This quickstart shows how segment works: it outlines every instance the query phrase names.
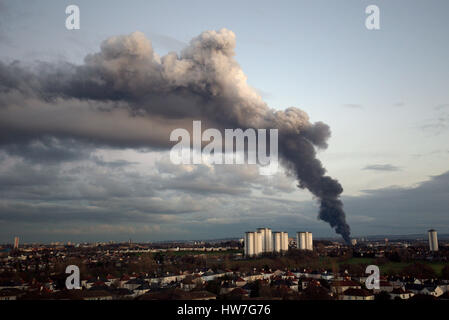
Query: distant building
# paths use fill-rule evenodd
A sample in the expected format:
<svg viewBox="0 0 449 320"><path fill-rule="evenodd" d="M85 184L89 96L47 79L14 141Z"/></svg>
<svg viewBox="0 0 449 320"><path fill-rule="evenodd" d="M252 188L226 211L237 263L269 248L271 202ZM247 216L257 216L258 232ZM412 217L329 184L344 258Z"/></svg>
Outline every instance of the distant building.
<svg viewBox="0 0 449 320"><path fill-rule="evenodd" d="M313 241L312 234L311 232L307 232L307 250L313 251Z"/></svg>
<svg viewBox="0 0 449 320"><path fill-rule="evenodd" d="M288 251L288 233L286 232L273 232L273 251L278 253Z"/></svg>
<svg viewBox="0 0 449 320"><path fill-rule="evenodd" d="M247 232L245 233L244 242L244 252L245 256L249 256L250 257L255 255L255 248L254 244L255 232Z"/></svg>
<svg viewBox="0 0 449 320"><path fill-rule="evenodd" d="M258 228L258 231L256 231L262 235L262 252L272 252L273 250L273 243L272 232L270 228Z"/></svg>
<svg viewBox="0 0 449 320"><path fill-rule="evenodd" d="M263 240L262 233L258 232L255 232L254 242L255 246L255 255L260 255L263 251Z"/></svg>
<svg viewBox="0 0 449 320"><path fill-rule="evenodd" d="M281 251L288 251L288 233L286 232L281 232L281 237L282 241L281 246Z"/></svg>
<svg viewBox="0 0 449 320"><path fill-rule="evenodd" d="M244 250L245 256L251 257L254 256L260 255L263 251L262 252L263 244L262 233L256 232L247 232L245 233L244 244Z"/></svg>
<svg viewBox="0 0 449 320"><path fill-rule="evenodd" d="M297 248L303 250L308 250L312 251L313 249L313 242L312 233L310 232L297 232Z"/></svg>
<svg viewBox="0 0 449 320"><path fill-rule="evenodd" d="M351 243L354 247L357 243L357 240L355 239L351 239Z"/></svg>
<svg viewBox="0 0 449 320"><path fill-rule="evenodd" d="M350 288L346 290L345 290L339 298L341 300L374 300L374 294L371 292L365 289L354 288Z"/></svg>
<svg viewBox="0 0 449 320"><path fill-rule="evenodd" d="M14 249L18 249L19 247L19 237L14 237Z"/></svg>
<svg viewBox="0 0 449 320"><path fill-rule="evenodd" d="M429 229L431 230L428 230L429 248L430 251L438 251L438 246L437 231L433 229Z"/></svg>
<svg viewBox="0 0 449 320"><path fill-rule="evenodd" d="M273 232L273 251L276 252L281 252L282 246L282 239L281 232Z"/></svg>

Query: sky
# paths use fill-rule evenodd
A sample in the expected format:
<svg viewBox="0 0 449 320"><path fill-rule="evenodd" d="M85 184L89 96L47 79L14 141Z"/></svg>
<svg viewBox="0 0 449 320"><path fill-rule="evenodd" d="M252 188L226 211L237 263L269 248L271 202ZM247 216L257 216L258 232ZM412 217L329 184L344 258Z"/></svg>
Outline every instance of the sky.
<svg viewBox="0 0 449 320"><path fill-rule="evenodd" d="M313 231L315 237L336 236L328 224L316 218L319 207L310 191L296 188L297 180L285 169L271 177L260 176L255 166L172 165L156 133L160 127L173 125L170 117L157 122L144 116L131 119L121 113L131 107L119 98L111 119L89 113L92 108L111 108L110 97L105 100L74 94L52 82L51 89L27 83L33 94L16 95L13 89L28 78L23 70L35 70L42 77L54 66L103 66L102 45L107 38L139 31L151 42L152 49L160 58L173 51L179 56L192 40L205 31L227 29L235 35L235 59L253 91L258 94L257 101L281 112L293 106L306 112L312 123L322 121L330 127L331 133L327 148L318 150L317 156L329 174L343 185L342 201L353 236L424 233L432 227L442 233L449 233L449 145L449 63L448 59L449 3L445 1L376 0L314 1L129 1L43 1L0 1L0 61L7 67L0 69L0 106L4 138L0 138L0 242L10 242L17 234L26 242L69 241L145 241L239 237L246 231L265 226L292 234L301 230ZM65 7L74 3L80 7L80 30L67 30ZM367 30L365 8L373 3L380 8L380 30ZM43 90L48 94L61 95L60 100L50 103L35 93ZM90 60L85 56L102 53ZM74 75L61 67L62 74ZM148 146L140 142L149 138Z"/></svg>

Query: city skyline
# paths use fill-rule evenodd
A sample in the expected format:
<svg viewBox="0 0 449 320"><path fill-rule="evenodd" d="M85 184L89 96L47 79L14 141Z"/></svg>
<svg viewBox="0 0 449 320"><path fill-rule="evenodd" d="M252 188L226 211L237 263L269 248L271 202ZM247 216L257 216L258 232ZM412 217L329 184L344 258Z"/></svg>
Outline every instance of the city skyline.
<svg viewBox="0 0 449 320"><path fill-rule="evenodd" d="M244 241L245 236L237 235L236 237L232 236L220 238L202 238L182 239L150 240L136 240L131 238L116 240L118 239L85 241L85 239L81 239L77 241L56 239L45 241L24 241L20 240L20 244L28 246L31 245L65 244L69 245L80 244L89 244L96 243L100 244L123 243L147 244L170 243L190 243L211 242L211 243L229 240L236 241ZM438 232L434 229L424 232L415 234L384 234L362 235L353 235L351 245L356 245L360 241L389 241L389 237L396 241L400 240L407 241L420 241L429 242L429 234L431 230ZM270 230L271 233L285 233L289 238L297 241L299 233L307 233L312 234L311 232L303 231L292 232L290 237L290 233L286 231L271 230L271 228L263 228ZM339 236L335 234L327 237L312 237L318 241L331 241L345 243ZM0 242L1 245L15 245L16 238L21 240L20 236L14 236L11 241ZM449 239L449 233L441 233L437 235L444 240ZM255 233L259 231L246 231L245 233Z"/></svg>

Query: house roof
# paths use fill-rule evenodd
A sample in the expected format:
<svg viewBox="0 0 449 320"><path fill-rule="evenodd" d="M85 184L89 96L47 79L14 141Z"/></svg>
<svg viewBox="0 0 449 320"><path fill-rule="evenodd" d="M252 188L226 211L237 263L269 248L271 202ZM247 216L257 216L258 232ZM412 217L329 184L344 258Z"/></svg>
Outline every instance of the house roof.
<svg viewBox="0 0 449 320"><path fill-rule="evenodd" d="M358 283L354 281L350 280L339 280L341 281L336 281L332 283L332 286L337 287L350 287L357 286L359 287L362 286Z"/></svg>
<svg viewBox="0 0 449 320"><path fill-rule="evenodd" d="M381 288L382 287L391 287L392 285L391 283L387 281L383 281L381 280L379 284Z"/></svg>
<svg viewBox="0 0 449 320"><path fill-rule="evenodd" d="M148 293L143 295L138 298L140 300L188 300L205 299L209 298L212 299L216 297L216 295L210 292L206 291L192 291L188 292L181 290L176 289L174 290L164 290L164 291Z"/></svg>
<svg viewBox="0 0 449 320"><path fill-rule="evenodd" d="M236 285L230 282L225 282L222 286L222 288L235 288L236 286Z"/></svg>
<svg viewBox="0 0 449 320"><path fill-rule="evenodd" d="M391 293L396 294L407 294L412 292L408 290L406 290L403 288L397 288L393 289Z"/></svg>
<svg viewBox="0 0 449 320"><path fill-rule="evenodd" d="M425 287L424 285L420 284L406 284L406 289L410 290L419 291L423 290Z"/></svg>
<svg viewBox="0 0 449 320"><path fill-rule="evenodd" d="M184 284L193 284L193 278L189 276L187 277L182 280L183 285Z"/></svg>
<svg viewBox="0 0 449 320"><path fill-rule="evenodd" d="M115 294L113 295L121 296L130 295L134 293L130 290L125 288L116 288L118 289L111 290L111 293ZM139 289L138 287L137 289Z"/></svg>
<svg viewBox="0 0 449 320"><path fill-rule="evenodd" d="M93 286L87 290L91 291L109 291L110 288L107 286L103 284L104 285L97 285Z"/></svg>
<svg viewBox="0 0 449 320"><path fill-rule="evenodd" d="M248 295L248 291L245 290L241 288L236 288L234 289L228 294L233 295Z"/></svg>
<svg viewBox="0 0 449 320"><path fill-rule="evenodd" d="M248 291L251 290L251 285L247 283L248 284L246 284L243 286L241 288Z"/></svg>
<svg viewBox="0 0 449 320"><path fill-rule="evenodd" d="M23 293L22 290L15 288L7 288L0 290L0 296L4 297L9 296L16 296L22 293Z"/></svg>
<svg viewBox="0 0 449 320"><path fill-rule="evenodd" d="M109 291L101 290L81 290L80 293L80 297L83 298L103 297L107 297L111 296L112 297L111 293L107 292Z"/></svg>
<svg viewBox="0 0 449 320"><path fill-rule="evenodd" d="M135 290L149 290L151 289L150 285L146 282L145 283L136 288Z"/></svg>
<svg viewBox="0 0 449 320"><path fill-rule="evenodd" d="M142 279L138 278L134 278L136 279L132 279L126 282L126 284L138 284L142 285L142 284L146 283L146 281Z"/></svg>

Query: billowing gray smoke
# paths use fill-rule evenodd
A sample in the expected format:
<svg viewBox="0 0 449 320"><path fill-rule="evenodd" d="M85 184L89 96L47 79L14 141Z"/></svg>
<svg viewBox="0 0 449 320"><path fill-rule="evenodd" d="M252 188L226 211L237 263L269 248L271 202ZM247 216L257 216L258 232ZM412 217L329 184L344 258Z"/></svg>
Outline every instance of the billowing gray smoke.
<svg viewBox="0 0 449 320"><path fill-rule="evenodd" d="M196 38L179 54L171 53L161 57L154 53L151 44L142 33L138 32L125 36L112 37L102 43L100 52L86 56L84 65L60 64L37 64L27 67L17 62L10 64L0 63L0 144L17 144L32 139L50 136L75 138L97 144L125 147L151 147L166 148L170 146L169 135L174 128L190 128L193 120L202 120L206 127L268 129L275 128L279 129L279 151L283 165L298 178L300 188L307 188L320 202L319 218L327 222L348 242L351 231L346 222L340 195L343 189L337 181L325 175L326 171L316 156L316 148L326 148L330 132L329 127L322 122L311 123L306 113L294 107L281 111L270 109L255 90L247 84L246 77L234 58L235 36L232 31L224 29L217 31L206 31Z"/></svg>

